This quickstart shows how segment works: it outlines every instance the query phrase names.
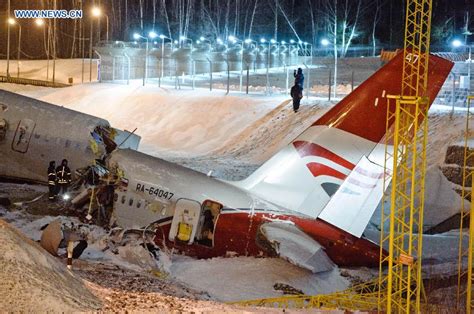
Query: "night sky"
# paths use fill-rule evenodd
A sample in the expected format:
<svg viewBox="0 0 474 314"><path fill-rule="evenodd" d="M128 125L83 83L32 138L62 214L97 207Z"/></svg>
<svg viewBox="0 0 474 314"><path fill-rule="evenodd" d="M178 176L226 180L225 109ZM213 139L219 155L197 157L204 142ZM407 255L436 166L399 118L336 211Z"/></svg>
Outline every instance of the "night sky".
<svg viewBox="0 0 474 314"><path fill-rule="evenodd" d="M75 20L65 19L57 20L57 56L62 57L80 57L82 49L81 43L88 47L91 21L93 24L93 44L97 43L99 39L106 40L106 25L105 18L95 18L90 14L92 6L100 6L109 18L109 39L131 41L133 32L145 34L154 29L158 33L162 33L175 39L181 36L197 39L202 36L212 40L233 35L239 38L274 38L278 40L300 39L319 47L321 38L330 38L334 17L334 0L94 0L57 0L57 9L84 9L84 19ZM351 45L372 45L372 32L374 28L374 22L378 16L375 28L375 44L386 49L393 49L403 46L404 15L405 1L385 0L337 0L338 38L342 38L344 21L346 21L346 37L355 23L356 27ZM474 30L474 0L433 0L432 32L432 50L450 50L449 42L455 38L471 43L474 39L463 35L466 29L466 19L469 19L468 30ZM45 40L47 27L40 28L31 20L21 19L22 39L21 46L22 58L44 58L46 49ZM53 9L54 0L11 0L11 12L16 9ZM0 35L2 39L0 46L0 53L4 58L6 54L6 18L7 0L2 0L0 4L1 20ZM16 55L18 36L18 29L16 25L11 28L11 53Z"/></svg>

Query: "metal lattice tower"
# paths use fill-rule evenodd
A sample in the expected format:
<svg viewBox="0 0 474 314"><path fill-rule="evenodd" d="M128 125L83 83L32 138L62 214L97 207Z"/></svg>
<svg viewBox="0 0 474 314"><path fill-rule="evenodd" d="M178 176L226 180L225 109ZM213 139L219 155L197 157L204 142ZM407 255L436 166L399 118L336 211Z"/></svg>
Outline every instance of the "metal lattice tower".
<svg viewBox="0 0 474 314"><path fill-rule="evenodd" d="M472 301L473 273L472 275L473 261L474 231L474 215L469 215L474 209L474 202L472 202L472 195L474 179L474 169L468 165L469 161L474 161L474 150L470 149L469 141L473 138L470 133L470 118L472 117L471 106L471 101L474 100L474 96L469 96L468 101L465 133L464 137L463 174L462 181L461 204L460 227L458 266L458 278L457 301L458 308L460 307L463 298L466 297L466 313L472 313L473 304ZM466 236L463 232L464 222L469 217L468 245L466 248L463 242ZM466 203L467 198L471 200L471 204L470 211L465 211ZM463 260L467 258L467 269L463 270Z"/></svg>
<svg viewBox="0 0 474 314"><path fill-rule="evenodd" d="M426 96L430 39L432 0L407 0L402 88L402 95L388 95L387 130L385 141L385 186L391 181L391 190L389 194L385 194L382 209L381 247L387 249L388 255L381 249L381 258L379 280L379 310L384 310L388 313L400 313L419 312L423 287L421 275L422 237L425 171L429 100ZM390 209L384 208L386 203L390 204ZM389 227L388 233L384 228L388 223Z"/></svg>

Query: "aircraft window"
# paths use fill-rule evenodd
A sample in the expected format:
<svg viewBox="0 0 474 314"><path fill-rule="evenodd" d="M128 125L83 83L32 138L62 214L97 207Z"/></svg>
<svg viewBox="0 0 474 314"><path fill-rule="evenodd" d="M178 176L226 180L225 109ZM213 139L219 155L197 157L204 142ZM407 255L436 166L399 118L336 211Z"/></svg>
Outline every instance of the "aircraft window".
<svg viewBox="0 0 474 314"><path fill-rule="evenodd" d="M124 204L126 200L126 196L124 194L121 199L121 203Z"/></svg>
<svg viewBox="0 0 474 314"><path fill-rule="evenodd" d="M133 206L134 201L133 198L130 198L129 201L129 206Z"/></svg>
<svg viewBox="0 0 474 314"><path fill-rule="evenodd" d="M115 203L118 199L118 194L116 193L114 193L114 201Z"/></svg>
<svg viewBox="0 0 474 314"><path fill-rule="evenodd" d="M66 148L70 147L70 143L72 143L68 140L65 141L65 146Z"/></svg>
<svg viewBox="0 0 474 314"><path fill-rule="evenodd" d="M40 134L36 133L35 133L34 137L36 138L34 139L39 139L40 138Z"/></svg>
<svg viewBox="0 0 474 314"><path fill-rule="evenodd" d="M141 207L141 202L139 199L136 204L136 207L139 208Z"/></svg>

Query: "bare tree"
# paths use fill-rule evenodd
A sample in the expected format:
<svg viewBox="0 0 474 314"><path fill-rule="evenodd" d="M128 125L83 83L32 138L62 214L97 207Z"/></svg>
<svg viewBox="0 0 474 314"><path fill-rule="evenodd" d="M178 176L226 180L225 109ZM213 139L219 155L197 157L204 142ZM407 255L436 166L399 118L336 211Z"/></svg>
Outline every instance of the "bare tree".
<svg viewBox="0 0 474 314"><path fill-rule="evenodd" d="M376 50L376 40L375 36L376 30L377 25L380 20L381 16L381 10L383 3L383 1L379 0L375 0L375 12L372 27L372 33L371 37L372 45L372 56L375 56Z"/></svg>
<svg viewBox="0 0 474 314"><path fill-rule="evenodd" d="M258 4L258 0L255 0L255 1L251 18L250 23L248 37L251 38L252 34L253 25L256 12L256 11Z"/></svg>
<svg viewBox="0 0 474 314"><path fill-rule="evenodd" d="M354 1L349 2L349 0L345 0L344 5L342 25L341 46L341 57L345 57L354 37L356 36L356 29L358 25L359 17L361 13L361 6L362 0L358 1L355 1L356 5L355 15L352 9L353 9Z"/></svg>

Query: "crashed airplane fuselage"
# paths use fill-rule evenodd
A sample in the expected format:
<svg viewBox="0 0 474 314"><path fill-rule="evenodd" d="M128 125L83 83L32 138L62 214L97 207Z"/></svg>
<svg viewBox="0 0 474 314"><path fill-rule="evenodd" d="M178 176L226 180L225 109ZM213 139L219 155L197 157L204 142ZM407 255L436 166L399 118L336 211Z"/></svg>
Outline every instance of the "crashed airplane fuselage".
<svg viewBox="0 0 474 314"><path fill-rule="evenodd" d="M118 225L127 228L154 231L154 242L163 248L171 248L201 258L232 255L279 256L315 272L329 270L334 263L343 266L375 266L379 264L380 247L363 237L363 232L383 195L383 145L379 144L385 134L387 105L386 95L400 95L403 63L403 54L399 54L319 119L245 180L237 182L227 182L130 149L111 148L109 137L100 132L103 145L103 162L113 175L119 178L113 186L113 218ZM7 107L0 111L0 121L6 120L6 134L0 140L2 164L0 175L45 181L47 164L51 160L70 158L72 167L84 167L98 156L97 149L90 151L87 145L98 125L101 130L110 128L106 121L58 107L46 115L35 119L43 106L49 110L51 105L9 93L0 91L0 106ZM431 55L428 77L428 98L434 99L451 69L453 63ZM67 132L54 126L55 121L66 121L73 115L77 115ZM32 114L28 113L31 107L36 111Z"/></svg>

